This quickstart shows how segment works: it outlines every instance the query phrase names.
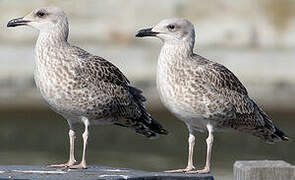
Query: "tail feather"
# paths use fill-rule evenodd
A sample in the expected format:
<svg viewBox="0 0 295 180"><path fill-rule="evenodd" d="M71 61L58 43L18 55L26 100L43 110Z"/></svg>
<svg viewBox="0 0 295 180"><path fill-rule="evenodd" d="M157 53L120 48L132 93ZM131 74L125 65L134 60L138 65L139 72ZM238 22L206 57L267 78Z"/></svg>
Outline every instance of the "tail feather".
<svg viewBox="0 0 295 180"><path fill-rule="evenodd" d="M280 140L285 141L289 141L290 139L285 133L276 127L275 128L275 133L274 131L273 136L275 136L279 138Z"/></svg>
<svg viewBox="0 0 295 180"><path fill-rule="evenodd" d="M163 128L162 125L152 118L150 114L148 114L144 109L143 114L140 119L143 123L146 126L151 130L156 133L161 134L167 135L168 133L168 131Z"/></svg>
<svg viewBox="0 0 295 180"><path fill-rule="evenodd" d="M130 86L129 87L129 92L133 95L134 99L139 107L141 112L141 116L135 119L130 119L134 122L133 126L133 130L134 128L137 134L143 135L149 138L154 138L158 137L158 134L168 135L168 131L164 129L162 125L152 118L152 117L146 110L143 104L146 100L146 98L142 95L142 91L134 87Z"/></svg>
<svg viewBox="0 0 295 180"><path fill-rule="evenodd" d="M157 138L158 136L158 134L167 135L168 133L168 131L164 129L162 125L152 118L150 114L146 112L145 108L142 106L141 105L141 110L142 114L139 118L132 120L135 122L137 122L134 128L137 134L143 135L149 138Z"/></svg>
<svg viewBox="0 0 295 180"><path fill-rule="evenodd" d="M265 123L265 126L262 128L267 130L269 131L260 131L263 132L269 132L262 135L262 137L267 143L273 143L281 141L289 141L290 139L284 132L275 126L273 122L272 122L268 116L263 110L259 109L260 113L262 116Z"/></svg>
<svg viewBox="0 0 295 180"><path fill-rule="evenodd" d="M129 90L134 97L140 102L145 102L146 100L146 98L142 95L142 91L141 90L131 86L129 86Z"/></svg>

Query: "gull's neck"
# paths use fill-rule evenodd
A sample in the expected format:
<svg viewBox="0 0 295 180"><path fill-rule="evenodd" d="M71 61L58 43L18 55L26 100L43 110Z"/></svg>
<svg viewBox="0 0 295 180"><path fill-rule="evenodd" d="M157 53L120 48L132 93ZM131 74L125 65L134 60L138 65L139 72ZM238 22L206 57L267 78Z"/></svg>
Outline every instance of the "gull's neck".
<svg viewBox="0 0 295 180"><path fill-rule="evenodd" d="M61 46L68 45L67 39L68 35L69 34L65 31L60 30L58 31L40 31L36 45L36 49L37 48L40 46L45 47L59 47Z"/></svg>
<svg viewBox="0 0 295 180"><path fill-rule="evenodd" d="M68 40L69 28L67 20L63 21L62 21L56 24L54 28L43 29L41 30L40 31L36 45L36 50L41 47L55 47L66 46L68 45L67 38Z"/></svg>
<svg viewBox="0 0 295 180"><path fill-rule="evenodd" d="M180 72L184 66L185 65L192 59L194 59L190 57L193 55L193 42L185 41L180 41L176 42L165 42L163 46L162 47L158 60L157 73L157 87L160 97L161 100L168 109L174 109L172 105L175 99L175 94L173 91L174 87L178 85L177 84L172 82L177 82L176 79L179 79L178 74L179 70Z"/></svg>
<svg viewBox="0 0 295 180"><path fill-rule="evenodd" d="M67 41L68 34L68 30L66 29L67 30L57 29L59 30L51 31L40 31L36 44L35 49L35 64L36 69L39 69L48 68L48 63L53 63L53 59L57 61L60 61L64 59L62 58L55 58L58 57L57 54L62 54L69 47L70 47L69 43Z"/></svg>
<svg viewBox="0 0 295 180"><path fill-rule="evenodd" d="M176 59L174 60L181 59L190 59L189 56L190 58L193 54L194 42L192 41L182 41L184 42L178 41L180 42L165 42L161 50L160 57L163 56L163 57L167 56L169 58L163 58L170 61L172 59Z"/></svg>

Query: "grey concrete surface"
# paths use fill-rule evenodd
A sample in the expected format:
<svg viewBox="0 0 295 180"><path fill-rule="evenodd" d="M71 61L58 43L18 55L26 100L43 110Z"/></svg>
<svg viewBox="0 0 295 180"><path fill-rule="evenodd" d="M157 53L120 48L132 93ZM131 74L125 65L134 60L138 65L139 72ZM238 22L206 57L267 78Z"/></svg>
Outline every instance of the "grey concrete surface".
<svg viewBox="0 0 295 180"><path fill-rule="evenodd" d="M90 166L86 169L82 170L67 169L63 169L47 168L43 166L32 166L16 165L11 166L0 166L0 180L7 179L36 179L51 180L62 179L81 180L79 179L88 180L96 179L103 180L121 180L125 179L134 180L214 180L213 176L210 174L193 174L173 173L153 172L149 172L131 169L126 168L122 168L99 166Z"/></svg>
<svg viewBox="0 0 295 180"><path fill-rule="evenodd" d="M265 161L239 161L235 162L234 167L234 180L295 180L295 167L288 163L284 161L279 160L275 161L263 160Z"/></svg>

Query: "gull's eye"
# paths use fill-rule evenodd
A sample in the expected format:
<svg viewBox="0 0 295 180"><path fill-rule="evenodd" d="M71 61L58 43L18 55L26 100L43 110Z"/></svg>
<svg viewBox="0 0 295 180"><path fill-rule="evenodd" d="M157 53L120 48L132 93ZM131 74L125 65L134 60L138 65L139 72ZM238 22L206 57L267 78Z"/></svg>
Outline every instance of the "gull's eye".
<svg viewBox="0 0 295 180"><path fill-rule="evenodd" d="M175 30L175 25L171 24L166 27L171 31Z"/></svg>
<svg viewBox="0 0 295 180"><path fill-rule="evenodd" d="M39 17L43 17L47 14L46 13L42 11L39 11L35 14Z"/></svg>

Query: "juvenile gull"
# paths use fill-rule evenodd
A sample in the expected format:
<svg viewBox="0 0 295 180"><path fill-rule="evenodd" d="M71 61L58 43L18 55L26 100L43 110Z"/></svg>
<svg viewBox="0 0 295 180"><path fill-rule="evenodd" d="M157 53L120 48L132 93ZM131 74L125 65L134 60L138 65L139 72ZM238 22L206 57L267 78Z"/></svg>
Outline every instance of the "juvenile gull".
<svg viewBox="0 0 295 180"><path fill-rule="evenodd" d="M232 72L222 65L211 61L205 58L193 53L195 37L194 27L192 23L184 19L173 18L163 20L153 28L145 29L141 30L137 33L136 37L154 36L160 39L164 42L158 59L157 78L157 87L162 102L175 116L184 121L187 126L189 133L188 143L189 147L188 163L186 169L173 170L169 172L209 173L210 171L211 152L213 143L213 131L231 129L249 133L262 139L269 143L280 141L287 141L288 137L272 123L270 119L264 111L249 97L246 89L238 79ZM195 138L194 134L195 130L202 131L208 129L206 166L200 170L195 170L193 163L193 150L195 142Z"/></svg>
<svg viewBox="0 0 295 180"><path fill-rule="evenodd" d="M39 35L35 49L35 69L34 76L36 84L43 97L52 109L64 117L67 121L69 125L70 153L69 160L66 164L51 165L50 167L86 168L85 154L88 136L88 128L89 124L113 124L133 129L137 133L145 136L151 138L155 137L159 134L167 134L167 132L159 123L155 121L145 109L143 105L145 98L140 90L129 85L129 81L118 68L106 60L98 56L95 56L78 47L70 45L67 41L69 31L67 18L64 12L58 7L43 7L33 11L24 17L11 20L7 25L9 27L27 25L39 30ZM85 130L83 134L83 152L81 164L75 165L76 161L74 157L74 149L75 131L72 124L79 122L83 122L85 126Z"/></svg>

